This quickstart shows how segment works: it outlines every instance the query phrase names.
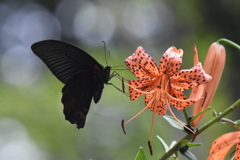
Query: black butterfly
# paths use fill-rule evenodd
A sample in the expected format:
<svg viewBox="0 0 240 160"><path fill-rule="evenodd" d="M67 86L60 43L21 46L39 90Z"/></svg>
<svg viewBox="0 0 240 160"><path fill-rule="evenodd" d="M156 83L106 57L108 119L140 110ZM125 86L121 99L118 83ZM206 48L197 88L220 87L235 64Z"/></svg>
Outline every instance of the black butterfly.
<svg viewBox="0 0 240 160"><path fill-rule="evenodd" d="M100 64L92 57L84 51L76 47L66 43L60 41L52 40L46 40L35 43L31 46L32 51L46 64L51 71L61 82L65 84L62 90L62 101L64 108L65 119L69 121L73 124L77 124L77 128L83 128L85 124L86 117L89 110L92 98L96 104L100 100L103 89L105 84L111 84L107 82L113 77L110 73L111 68L109 65L104 67Z"/></svg>

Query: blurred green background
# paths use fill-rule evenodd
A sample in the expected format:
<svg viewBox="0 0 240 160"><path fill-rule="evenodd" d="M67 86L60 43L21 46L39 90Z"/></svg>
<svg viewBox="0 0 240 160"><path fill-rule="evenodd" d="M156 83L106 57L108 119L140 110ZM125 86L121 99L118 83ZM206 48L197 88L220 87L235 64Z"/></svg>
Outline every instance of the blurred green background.
<svg viewBox="0 0 240 160"><path fill-rule="evenodd" d="M66 121L62 112L63 108L61 101L61 89L63 85L54 77L43 63L30 50L30 45L40 40L51 39L58 39L76 45L90 54L100 63L106 66L104 47L101 41L105 41L110 54L107 61L112 67L122 65L117 69L125 69L124 60L134 52L140 44L155 60L158 64L161 56L171 45L184 50L183 64L182 68L191 68L193 64L193 57L192 44L196 43L198 48L200 60L202 62L211 43L223 37L240 44L240 10L240 0L196 0L192 1L184 0L180 1L172 0L144 0L134 1L107 0L103 1L99 0L92 1L68 0L0 0L0 122L0 160L7 160L33 160L113 160L134 159L139 147L142 146L149 160L154 160L161 157L164 151L155 135L159 135L169 144L174 140L180 140L184 134L169 126L161 116L156 116L153 138L153 156L149 155L147 143L149 136L152 112L146 111L127 125L125 127L127 135L123 134L120 124L122 119L128 120L144 107L143 97L136 101L132 102L123 94L110 85L106 85L101 99L98 104L92 103L84 129L79 130L73 125ZM227 61L221 82L211 106L218 112L230 105L240 97L239 79L240 55L236 50L227 46ZM226 132L234 131L233 127L226 124L217 124L197 137L195 142L201 142L203 146L190 150L200 159L206 159L210 145L217 137ZM118 73L128 79L136 79L128 70L117 70ZM240 118L238 109L227 117L236 120ZM111 81L121 89L121 81L114 77ZM200 125L210 119L212 115L209 111ZM178 118L183 120L183 114L175 111ZM190 115L192 106L188 108Z"/></svg>

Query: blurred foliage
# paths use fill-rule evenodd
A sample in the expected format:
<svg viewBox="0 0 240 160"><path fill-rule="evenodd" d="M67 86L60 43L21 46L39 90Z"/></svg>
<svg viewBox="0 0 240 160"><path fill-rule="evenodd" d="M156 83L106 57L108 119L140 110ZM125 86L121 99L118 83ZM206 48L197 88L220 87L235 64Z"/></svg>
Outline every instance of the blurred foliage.
<svg viewBox="0 0 240 160"><path fill-rule="evenodd" d="M1 75L0 88L0 122L7 118L16 119L26 128L26 132L34 144L46 155L45 159L71 160L80 159L95 159L99 160L114 159L134 159L140 146L144 148L147 159L158 159L164 152L160 143L155 136L160 135L166 143L181 139L185 135L172 127L160 116L156 116L153 143L153 157L148 152L147 143L149 136L152 112L146 111L125 127L127 135L123 134L120 123L123 118L127 120L137 113L144 107L143 98L132 102L123 94L110 85L105 85L102 97L98 104L92 103L85 127L79 130L73 125L66 121L62 112L63 108L61 101L61 90L63 86L31 52L30 48L31 44L42 39L59 39L76 45L85 50L104 66L106 65L102 40L106 41L107 47L111 54L107 60L110 65L115 66L123 65L118 69L126 69L124 62L125 58L132 54L139 45L143 46L158 64L161 56L167 48L173 45L184 50L183 63L183 68L189 68L193 66L193 55L192 44L196 43L199 51L200 61L204 61L205 55L211 43L223 37L240 44L239 30L240 26L239 0L214 0L210 1L204 0L186 1L167 0L135 1L81 1L78 7L76 1L71 0L67 1L26 1L12 0L0 2L0 48L2 52L0 56ZM227 61L223 77L211 106L218 112L233 103L240 96L240 90L238 83L240 78L239 69L240 54L235 50L226 46L227 52ZM101 25L100 29L93 28L92 35L87 35L85 40L75 36L84 31L79 27L77 32L70 33L76 9L82 11L88 5L99 6L109 10L106 15L114 18L114 31L110 38L104 39L104 34L99 39L95 38L99 32L110 33L110 25L105 21L107 17L101 15L94 27L100 26L99 21L104 21L105 25ZM58 24L52 25L52 33L48 29L45 36L36 37L42 32L41 28L30 32L41 18L37 17L28 23L28 28L23 27L20 22L27 21L28 19L21 20L14 18L17 22L10 26L9 19L15 12L24 17L31 16L29 9L34 4L33 10L41 8L41 12L55 16L63 15ZM215 138L224 133L235 130L227 125L217 124L198 137L195 142L202 142L203 146L190 150L200 159L205 159L208 155L209 146ZM5 55L10 54L9 50L20 45L24 46L30 59L16 59L17 64L11 63L12 69L5 66ZM25 72L22 66L31 61L35 64L24 69L38 68L25 79L21 79ZM124 20L135 15L138 19L131 30L124 29L123 23L127 26L132 26L131 21L124 22ZM128 70L116 70L121 75L128 79L134 79L133 75ZM111 82L121 88L121 81L113 77ZM9 143L0 143L0 160L4 147ZM234 115L227 118L239 119L239 110L236 110ZM212 117L211 113L207 112L202 124ZM90 9L89 16L84 19L86 23L92 19ZM183 113L175 113L180 119L184 120ZM22 50L15 49L13 54L22 54ZM11 156L12 151L10 147L7 153ZM97 43L91 39L87 41L89 37L97 40ZM54 20L49 20L43 27ZM145 35L140 29L150 34ZM187 111L191 114L191 106ZM0 140L4 138L0 133ZM130 10L124 10L127 6ZM133 34L134 30L139 32ZM8 124L9 128L14 127ZM62 7L58 7L61 2ZM11 30L15 26L15 30Z"/></svg>

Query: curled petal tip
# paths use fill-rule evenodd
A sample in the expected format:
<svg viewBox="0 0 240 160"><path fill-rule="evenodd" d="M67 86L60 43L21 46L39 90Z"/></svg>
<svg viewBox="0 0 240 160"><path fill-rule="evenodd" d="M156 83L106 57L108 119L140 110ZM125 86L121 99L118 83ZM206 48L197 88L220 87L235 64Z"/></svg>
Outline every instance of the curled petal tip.
<svg viewBox="0 0 240 160"><path fill-rule="evenodd" d="M194 66L195 66L199 63L198 54L197 48L195 43L193 44L194 58Z"/></svg>

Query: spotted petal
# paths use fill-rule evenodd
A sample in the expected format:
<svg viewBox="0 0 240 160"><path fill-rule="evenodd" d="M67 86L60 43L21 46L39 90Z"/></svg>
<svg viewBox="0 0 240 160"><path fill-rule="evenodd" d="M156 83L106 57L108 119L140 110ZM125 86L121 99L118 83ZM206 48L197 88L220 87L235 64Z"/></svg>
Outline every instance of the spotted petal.
<svg viewBox="0 0 240 160"><path fill-rule="evenodd" d="M171 86L175 88L183 91L183 90L192 88L194 86L198 86L204 84L208 82L212 79L210 75L206 74L202 67L202 64L199 62L197 65L188 70L188 69L178 71L177 73L170 77L171 85Z"/></svg>
<svg viewBox="0 0 240 160"><path fill-rule="evenodd" d="M142 93L137 91L137 90L130 87L129 86L129 90L130 100L133 101L137 100L142 94Z"/></svg>
<svg viewBox="0 0 240 160"><path fill-rule="evenodd" d="M159 73L158 68L155 62L151 56L140 46L139 46L135 52L125 60L125 63L131 71L137 77L141 79L141 78L156 77Z"/></svg>
<svg viewBox="0 0 240 160"><path fill-rule="evenodd" d="M193 104L198 101L201 97L192 99L183 99L185 100L178 99L174 97L173 97L167 93L168 95L168 99L169 103L173 105L173 106L179 110L182 110L187 107Z"/></svg>
<svg viewBox="0 0 240 160"><path fill-rule="evenodd" d="M174 47L170 47L163 55L160 60L160 68L159 70L161 74L167 74L171 76L172 75L179 70L182 64L182 62L183 50L181 49L177 49Z"/></svg>
<svg viewBox="0 0 240 160"><path fill-rule="evenodd" d="M141 79L131 80L129 81L129 85L130 85L134 88L140 89L138 88L146 87L152 85L155 81L155 79L151 78L147 78L149 79Z"/></svg>
<svg viewBox="0 0 240 160"><path fill-rule="evenodd" d="M132 87L129 87L130 100L133 101L139 98L142 94L143 93L139 91L148 92L149 92L156 86L155 84L155 80L153 79L137 79L135 80L130 80L128 84Z"/></svg>
<svg viewBox="0 0 240 160"><path fill-rule="evenodd" d="M171 91L170 94L171 96L180 100L184 100L187 99L187 98L183 92L182 91L171 87Z"/></svg>
<svg viewBox="0 0 240 160"><path fill-rule="evenodd" d="M239 145L239 141L240 135L239 131L235 131L237 132L231 132L223 135L216 139L212 144L210 150L210 157L209 155L208 160L223 160L227 153L231 148L233 146L237 143L237 147L235 160L236 159L240 159L239 154L240 154Z"/></svg>

